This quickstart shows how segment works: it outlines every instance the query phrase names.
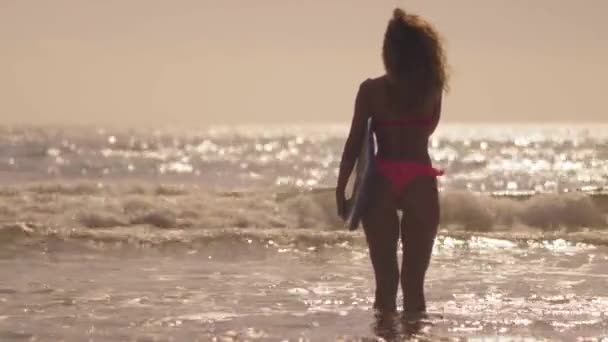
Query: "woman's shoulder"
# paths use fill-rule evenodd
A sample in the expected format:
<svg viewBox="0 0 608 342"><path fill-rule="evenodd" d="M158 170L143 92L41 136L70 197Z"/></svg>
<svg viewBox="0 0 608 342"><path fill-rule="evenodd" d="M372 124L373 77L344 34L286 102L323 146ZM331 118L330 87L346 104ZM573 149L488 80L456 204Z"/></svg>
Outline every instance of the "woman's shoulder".
<svg viewBox="0 0 608 342"><path fill-rule="evenodd" d="M370 86L376 86L381 84L385 82L386 80L386 76L384 75L382 76L366 78L363 82L362 80L361 86L365 86L369 87Z"/></svg>
<svg viewBox="0 0 608 342"><path fill-rule="evenodd" d="M373 92L374 89L378 89L381 84L385 81L385 76L378 76L380 77L371 78L367 78L361 82L360 86L359 87L359 91L362 91L367 93L372 92Z"/></svg>

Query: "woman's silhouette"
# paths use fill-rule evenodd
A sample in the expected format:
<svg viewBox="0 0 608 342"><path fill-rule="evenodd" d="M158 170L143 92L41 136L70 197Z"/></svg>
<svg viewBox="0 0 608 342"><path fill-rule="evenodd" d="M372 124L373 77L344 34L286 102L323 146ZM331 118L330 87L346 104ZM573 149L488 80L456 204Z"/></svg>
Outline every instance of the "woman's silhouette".
<svg viewBox="0 0 608 342"><path fill-rule="evenodd" d="M336 192L336 198L339 216L345 217L345 188L360 151L368 118L371 118L378 148L376 158L377 174L374 179L369 203L362 220L376 280L376 287L374 308L382 313L396 312L396 298L400 278L404 299L404 314L423 314L426 310L423 285L439 223L439 204L436 177L443 172L432 167L428 149L428 140L438 124L441 108L443 91L447 88L446 65L443 49L437 33L430 24L418 16L395 9L385 34L383 48L383 59L386 72L384 76L366 80L360 85L356 99L354 116L341 160ZM400 277L397 255L398 242L400 235L403 243L403 259ZM398 210L403 210L402 219L399 223Z"/></svg>

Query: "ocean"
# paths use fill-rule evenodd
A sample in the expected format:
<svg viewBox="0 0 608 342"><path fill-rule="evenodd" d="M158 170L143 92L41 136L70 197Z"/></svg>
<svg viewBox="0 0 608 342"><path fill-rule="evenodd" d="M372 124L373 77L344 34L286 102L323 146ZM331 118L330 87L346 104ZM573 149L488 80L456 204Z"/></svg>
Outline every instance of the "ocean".
<svg viewBox="0 0 608 342"><path fill-rule="evenodd" d="M336 125L218 127L202 129L133 129L25 126L0 128L0 341L379 341L383 340L504 341L608 341L608 126L596 124L564 125L442 125L429 143L434 164L447 172L439 180L441 195L441 225L427 279L427 299L432 318L417 322L376 320L372 310L374 280L362 231L348 232L336 215L333 188L347 127Z"/></svg>

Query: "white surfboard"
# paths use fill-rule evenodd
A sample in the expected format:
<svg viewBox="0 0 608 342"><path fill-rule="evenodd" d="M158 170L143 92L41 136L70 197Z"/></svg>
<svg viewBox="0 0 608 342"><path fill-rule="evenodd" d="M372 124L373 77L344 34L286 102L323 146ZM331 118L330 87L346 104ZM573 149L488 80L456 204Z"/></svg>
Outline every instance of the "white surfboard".
<svg viewBox="0 0 608 342"><path fill-rule="evenodd" d="M367 125L361 151L356 163L355 176L355 181L351 198L347 199L345 221L349 230L356 230L360 223L363 215L366 209L372 184L372 179L376 171L375 160L375 142L372 127L372 121L370 117L367 122Z"/></svg>

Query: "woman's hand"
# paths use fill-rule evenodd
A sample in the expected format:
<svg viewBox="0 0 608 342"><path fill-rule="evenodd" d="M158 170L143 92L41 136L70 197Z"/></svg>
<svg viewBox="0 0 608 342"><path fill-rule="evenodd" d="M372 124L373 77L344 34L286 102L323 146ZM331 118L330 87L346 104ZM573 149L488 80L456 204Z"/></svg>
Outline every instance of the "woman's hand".
<svg viewBox="0 0 608 342"><path fill-rule="evenodd" d="M345 220L346 214L346 206L345 189L337 188L336 189L336 202L337 212L338 216L344 220Z"/></svg>

